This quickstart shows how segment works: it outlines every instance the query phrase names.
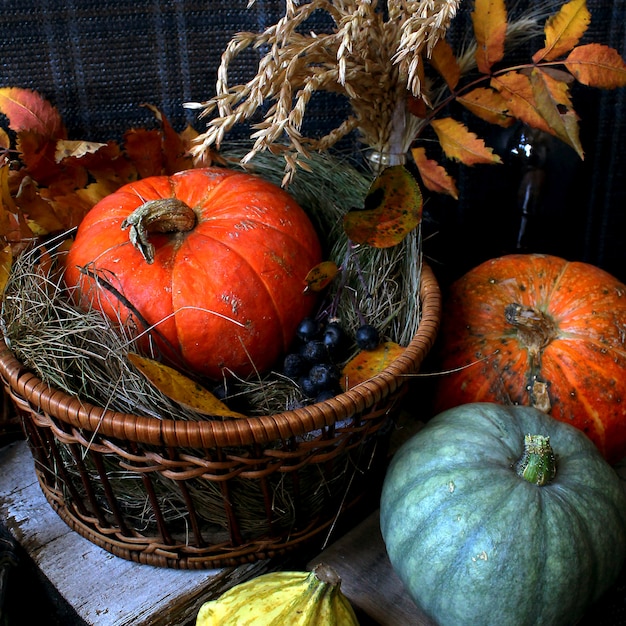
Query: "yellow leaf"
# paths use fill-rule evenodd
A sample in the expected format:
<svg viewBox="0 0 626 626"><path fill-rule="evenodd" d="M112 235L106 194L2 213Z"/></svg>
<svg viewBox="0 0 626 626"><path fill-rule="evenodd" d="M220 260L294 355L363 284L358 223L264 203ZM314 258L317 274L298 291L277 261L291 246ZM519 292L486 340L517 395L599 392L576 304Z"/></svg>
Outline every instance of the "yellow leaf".
<svg viewBox="0 0 626 626"><path fill-rule="evenodd" d="M626 86L626 64L617 51L607 46L600 44L590 44L574 48L565 61L566 67L579 82L586 85L599 88L610 89Z"/></svg>
<svg viewBox="0 0 626 626"><path fill-rule="evenodd" d="M505 127L509 126L515 121L512 117L508 115L508 108L507 103L499 92L493 90L488 88L476 88L469 92L463 96L457 96L456 101L465 107L478 117L490 123Z"/></svg>
<svg viewBox="0 0 626 626"><path fill-rule="evenodd" d="M507 14L504 0L476 0L474 10L471 15L477 46L475 56L478 70L485 74L489 74L493 65L502 59L504 55L504 48L507 25Z"/></svg>
<svg viewBox="0 0 626 626"><path fill-rule="evenodd" d="M483 140L470 131L461 123L451 118L442 118L431 122L432 126L436 133L442 148L447 157L457 160L467 165L501 163L500 157L484 144Z"/></svg>
<svg viewBox="0 0 626 626"><path fill-rule="evenodd" d="M538 111L548 124L553 134L573 148L583 160L584 154L579 137L578 117L571 107L571 101L569 97L568 86L560 81L555 80L537 69L533 69L530 79Z"/></svg>
<svg viewBox="0 0 626 626"><path fill-rule="evenodd" d="M444 79L449 89L453 91L456 87L460 78L461 72L460 68L451 46L445 39L440 39L433 49L430 61L433 67Z"/></svg>
<svg viewBox="0 0 626 626"><path fill-rule="evenodd" d="M344 391L368 380L382 371L404 352L404 348L398 344L393 342L383 342L373 351L362 350L352 359L345 365L342 371L341 382Z"/></svg>
<svg viewBox="0 0 626 626"><path fill-rule="evenodd" d="M454 180L446 171L446 170L435 161L427 158L425 148L420 147L413 148L411 152L415 163L425 187L434 192L447 194L451 196L455 199L458 199L458 190Z"/></svg>
<svg viewBox="0 0 626 626"><path fill-rule="evenodd" d="M335 262L331 261L323 261L311 269L305 278L306 289L315 292L322 291L334 278L338 272L338 268Z"/></svg>
<svg viewBox="0 0 626 626"><path fill-rule="evenodd" d="M537 109L530 77L520 72L510 71L505 74L492 78L491 83L492 87L499 91L507 103L510 112L513 116L531 126L549 133L553 133L549 125Z"/></svg>
<svg viewBox="0 0 626 626"><path fill-rule="evenodd" d="M533 55L533 60L536 64L541 61L551 61L563 55L577 45L589 25L591 17L586 5L586 0L573 0L562 6L558 13L548 19L545 26L545 46Z"/></svg>
<svg viewBox="0 0 626 626"><path fill-rule="evenodd" d="M163 394L181 405L208 416L241 418L245 416L230 409L210 392L197 383L176 370L154 360L139 355L135 353L128 353L128 359L145 377L151 383Z"/></svg>
<svg viewBox="0 0 626 626"><path fill-rule="evenodd" d="M0 128L0 149L4 150L8 150L10 147L10 139L8 133L2 128Z"/></svg>
<svg viewBox="0 0 626 626"><path fill-rule="evenodd" d="M358 244L365 244L378 248L387 248L400 243L406 235L420 224L422 212L422 195L416 180L404 166L398 165L385 168L373 182L365 199L365 208L350 210L344 217L344 229L350 240Z"/></svg>
<svg viewBox="0 0 626 626"><path fill-rule="evenodd" d="M96 152L101 148L107 146L107 144L94 142L75 140L60 140L56 142L55 160L58 164L63 160L71 157L80 158L86 154L92 154Z"/></svg>

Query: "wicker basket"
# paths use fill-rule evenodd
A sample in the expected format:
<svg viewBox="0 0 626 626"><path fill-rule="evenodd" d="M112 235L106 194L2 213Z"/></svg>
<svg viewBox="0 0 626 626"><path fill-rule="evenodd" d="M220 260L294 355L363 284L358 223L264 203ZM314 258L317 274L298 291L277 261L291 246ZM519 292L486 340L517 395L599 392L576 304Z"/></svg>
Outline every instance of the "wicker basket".
<svg viewBox="0 0 626 626"><path fill-rule="evenodd" d="M23 367L4 342L0 342L0 374L23 422L41 488L50 504L72 529L111 553L130 560L165 567L197 569L227 566L273 557L318 540L384 471L390 427L409 375L417 371L432 345L437 333L441 307L440 289L430 268L424 264L421 280L421 318L418 331L402 355L375 377L327 401L280 414L223 421L196 422L135 416L103 409L51 388Z"/></svg>

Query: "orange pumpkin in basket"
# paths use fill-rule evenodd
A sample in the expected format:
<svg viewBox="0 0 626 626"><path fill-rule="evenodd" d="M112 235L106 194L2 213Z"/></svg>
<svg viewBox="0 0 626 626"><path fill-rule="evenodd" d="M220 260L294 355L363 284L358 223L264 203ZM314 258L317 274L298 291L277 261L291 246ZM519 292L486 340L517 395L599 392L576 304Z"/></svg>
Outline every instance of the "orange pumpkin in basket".
<svg viewBox="0 0 626 626"><path fill-rule="evenodd" d="M147 334L165 358L211 378L219 378L225 369L241 376L267 369L288 346L301 319L310 313L315 300L303 293L307 272L322 259L319 240L307 215L287 192L256 176L222 168L197 168L169 176L150 177L124 186L98 203L82 221L66 260L65 284L77 290L77 300L84 306L95 305L112 319Z"/></svg>
<svg viewBox="0 0 626 626"><path fill-rule="evenodd" d="M559 420L572 424L585 432L609 461L614 462L626 456L626 286L606 272L589 264L567 261L553 256L534 254L514 254L487 261L470 271L451 286L442 318L438 366L443 371L435 397L435 410L440 411L465 403L481 401L535 406Z"/></svg>

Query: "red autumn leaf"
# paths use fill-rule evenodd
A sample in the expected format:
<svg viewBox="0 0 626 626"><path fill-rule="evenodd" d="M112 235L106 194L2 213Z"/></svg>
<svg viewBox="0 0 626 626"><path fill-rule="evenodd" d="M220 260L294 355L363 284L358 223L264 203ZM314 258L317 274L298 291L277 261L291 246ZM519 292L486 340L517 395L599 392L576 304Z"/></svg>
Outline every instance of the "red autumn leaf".
<svg viewBox="0 0 626 626"><path fill-rule="evenodd" d="M404 348L398 344L393 342L383 342L374 350L370 351L362 350L352 359L345 365L342 371L341 383L344 391L368 380L382 371L404 352Z"/></svg>
<svg viewBox="0 0 626 626"><path fill-rule="evenodd" d="M124 150L129 159L136 169L140 178L156 175L161 175L164 170L164 158L162 146L162 138L159 130L133 129L126 132L123 138Z"/></svg>
<svg viewBox="0 0 626 626"><path fill-rule="evenodd" d="M154 360L132 353L128 353L128 359L149 382L166 396L183 406L208 416L240 418L245 416L231 410L214 395L197 383L176 370Z"/></svg>
<svg viewBox="0 0 626 626"><path fill-rule="evenodd" d="M477 47L475 54L478 70L485 74L489 74L493 65L504 58L504 46L507 27L507 14L504 0L475 0L475 8L471 15Z"/></svg>
<svg viewBox="0 0 626 626"><path fill-rule="evenodd" d="M424 186L431 191L451 195L454 199L458 199L458 191L454 179L448 174L444 168L435 161L427 158L425 148L419 147L411 150L412 157L419 172Z"/></svg>
<svg viewBox="0 0 626 626"><path fill-rule="evenodd" d="M344 217L344 228L350 240L358 244L365 244L378 248L387 248L399 243L421 222L422 206L422 195L416 180L404 166L398 165L385 168L373 182L365 199L365 208L350 210Z"/></svg>
<svg viewBox="0 0 626 626"><path fill-rule="evenodd" d="M447 157L461 162L467 165L501 163L501 158L485 145L483 140L479 138L461 123L451 118L443 118L438 120L433 120L431 124L437 135L440 145Z"/></svg>
<svg viewBox="0 0 626 626"><path fill-rule="evenodd" d="M610 89L626 86L626 64L617 51L605 45L592 43L574 48L565 60L565 64L567 68L577 80L583 84L597 88Z"/></svg>
<svg viewBox="0 0 626 626"><path fill-rule="evenodd" d="M490 123L505 127L509 126L515 121L508 113L508 105L500 93L492 89L479 87L474 89L463 96L457 96L456 101L472 112L476 116Z"/></svg>
<svg viewBox="0 0 626 626"><path fill-rule="evenodd" d="M568 85L557 80L535 68L531 73L530 80L538 113L545 119L554 135L573 148L583 160L584 154L579 135L578 117L571 107L571 101L569 96Z"/></svg>
<svg viewBox="0 0 626 626"><path fill-rule="evenodd" d="M558 13L548 19L544 28L545 36L545 46L533 55L533 60L536 64L541 61L550 61L558 58L576 46L587 29L590 22L591 17L586 5L586 0L572 0L562 6Z"/></svg>
<svg viewBox="0 0 626 626"><path fill-rule="evenodd" d="M306 291L319 292L331 283L334 278L337 274L338 268L335 262L331 261L323 261L311 269L305 278L306 287Z"/></svg>
<svg viewBox="0 0 626 626"><path fill-rule="evenodd" d="M552 133L552 129L537 109L532 86L529 76L520 72L511 71L497 77L492 77L491 82L491 86L497 90L503 97L506 101L511 114L518 119L533 127L547 132Z"/></svg>
<svg viewBox="0 0 626 626"><path fill-rule="evenodd" d="M37 93L31 90L13 87L0 88L0 111L9 119L9 126L14 132L29 131L50 139L58 139L65 138L67 134L59 113L50 103Z"/></svg>
<svg viewBox="0 0 626 626"><path fill-rule="evenodd" d="M22 161L26 167L30 175L42 184L46 184L51 181L58 179L62 174L62 169L56 161L55 157L56 145L56 140L42 135L35 131L24 130L17 133L17 139L16 146Z"/></svg>
<svg viewBox="0 0 626 626"><path fill-rule="evenodd" d="M440 39L434 47L431 55L430 62L433 67L443 78L451 91L455 89L460 78L461 70L451 46L445 39Z"/></svg>
<svg viewBox="0 0 626 626"><path fill-rule="evenodd" d="M426 101L421 97L417 97L409 94L407 98L407 108L409 112L414 116L423 119L427 116L428 111Z"/></svg>

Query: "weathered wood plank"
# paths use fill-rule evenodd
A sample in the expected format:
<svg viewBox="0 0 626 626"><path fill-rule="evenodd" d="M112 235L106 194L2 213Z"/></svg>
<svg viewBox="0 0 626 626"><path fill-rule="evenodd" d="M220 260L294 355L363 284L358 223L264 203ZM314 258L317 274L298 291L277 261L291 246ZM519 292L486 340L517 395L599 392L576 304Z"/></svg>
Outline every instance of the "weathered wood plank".
<svg viewBox="0 0 626 626"><path fill-rule="evenodd" d="M166 569L131 562L112 555L74 532L60 519L45 499L37 481L31 456L25 442L16 442L0 450L0 514L11 534L27 552L43 575L75 611L84 624L102 626L182 626L194 618L200 605L205 601L216 597L232 586L268 570L270 565L267 561L234 568L194 571Z"/></svg>

